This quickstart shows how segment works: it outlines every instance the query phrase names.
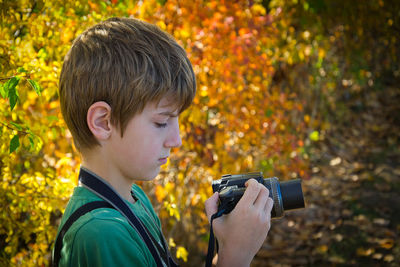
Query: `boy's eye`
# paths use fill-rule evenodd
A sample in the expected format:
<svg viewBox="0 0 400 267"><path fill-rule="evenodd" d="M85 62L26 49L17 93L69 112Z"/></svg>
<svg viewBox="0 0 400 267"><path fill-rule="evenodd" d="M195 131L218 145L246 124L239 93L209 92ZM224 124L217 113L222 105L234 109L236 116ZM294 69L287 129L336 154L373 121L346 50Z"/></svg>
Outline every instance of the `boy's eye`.
<svg viewBox="0 0 400 267"><path fill-rule="evenodd" d="M155 123L156 127L159 128L165 128L167 125L167 123Z"/></svg>

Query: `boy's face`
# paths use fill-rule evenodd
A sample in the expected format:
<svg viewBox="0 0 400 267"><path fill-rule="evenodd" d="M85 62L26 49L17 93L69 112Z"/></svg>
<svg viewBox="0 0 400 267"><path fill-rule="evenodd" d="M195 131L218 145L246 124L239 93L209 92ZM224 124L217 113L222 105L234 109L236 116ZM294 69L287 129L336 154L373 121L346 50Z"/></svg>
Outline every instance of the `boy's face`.
<svg viewBox="0 0 400 267"><path fill-rule="evenodd" d="M110 141L109 151L110 155L109 159L115 161L110 163L115 167L119 175L128 180L150 180L156 177L160 170L160 166L166 163L172 148L181 146L182 142L180 137L178 117L179 113L176 106L170 104L167 98L163 98L157 106L155 103L148 103L145 107L142 113L135 115L129 122L121 138L119 131L114 133Z"/></svg>

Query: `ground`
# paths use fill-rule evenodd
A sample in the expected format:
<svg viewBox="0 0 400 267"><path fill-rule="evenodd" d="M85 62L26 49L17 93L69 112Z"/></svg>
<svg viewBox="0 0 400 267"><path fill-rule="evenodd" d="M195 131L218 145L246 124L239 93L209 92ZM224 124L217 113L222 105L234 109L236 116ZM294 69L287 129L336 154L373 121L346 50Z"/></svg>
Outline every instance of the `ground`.
<svg viewBox="0 0 400 267"><path fill-rule="evenodd" d="M311 177L303 180L303 187L306 203L306 209L287 212L284 218L274 220L267 240L253 262L252 266L400 266L400 165L400 89L390 88L385 90L377 90L358 95L347 103L349 110L345 118L341 118L331 129L324 134L324 138L313 145L311 152Z"/></svg>

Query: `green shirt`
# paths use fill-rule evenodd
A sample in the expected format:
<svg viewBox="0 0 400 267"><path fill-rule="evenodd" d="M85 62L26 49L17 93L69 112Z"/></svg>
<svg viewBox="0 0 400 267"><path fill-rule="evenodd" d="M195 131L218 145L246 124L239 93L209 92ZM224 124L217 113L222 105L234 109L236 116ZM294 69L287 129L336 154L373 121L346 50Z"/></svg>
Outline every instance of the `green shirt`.
<svg viewBox="0 0 400 267"><path fill-rule="evenodd" d="M100 208L87 213L74 222L65 235L63 240L63 244L59 266L69 266L73 267L78 266L141 266L156 266L156 263L146 245L139 235L128 222L117 210L108 208ZM132 190L138 199L134 204L126 201L135 214L155 238L160 242L161 226L160 222L149 200L143 191L137 185L133 185ZM102 199L84 187L76 187L63 215L59 231L63 225L71 214L81 206L89 202L97 201ZM146 212L143 206L147 208Z"/></svg>

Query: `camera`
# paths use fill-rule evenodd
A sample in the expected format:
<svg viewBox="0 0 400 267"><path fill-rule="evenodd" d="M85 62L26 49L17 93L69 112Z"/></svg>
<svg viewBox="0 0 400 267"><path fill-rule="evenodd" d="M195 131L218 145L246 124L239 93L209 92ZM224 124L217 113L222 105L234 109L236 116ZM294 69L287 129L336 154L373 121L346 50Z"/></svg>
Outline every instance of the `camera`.
<svg viewBox="0 0 400 267"><path fill-rule="evenodd" d="M282 217L285 210L291 210L305 207L303 194L300 179L296 179L292 180L279 182L278 177L264 178L262 172L254 172L252 173L233 175L228 174L221 177L221 179L213 181L212 186L213 192L219 192L219 201L218 212L222 212L222 214L227 214L232 211L242 196L246 188L245 185L246 181L253 178L269 189L269 195L273 200L273 207L271 213L271 218Z"/></svg>

